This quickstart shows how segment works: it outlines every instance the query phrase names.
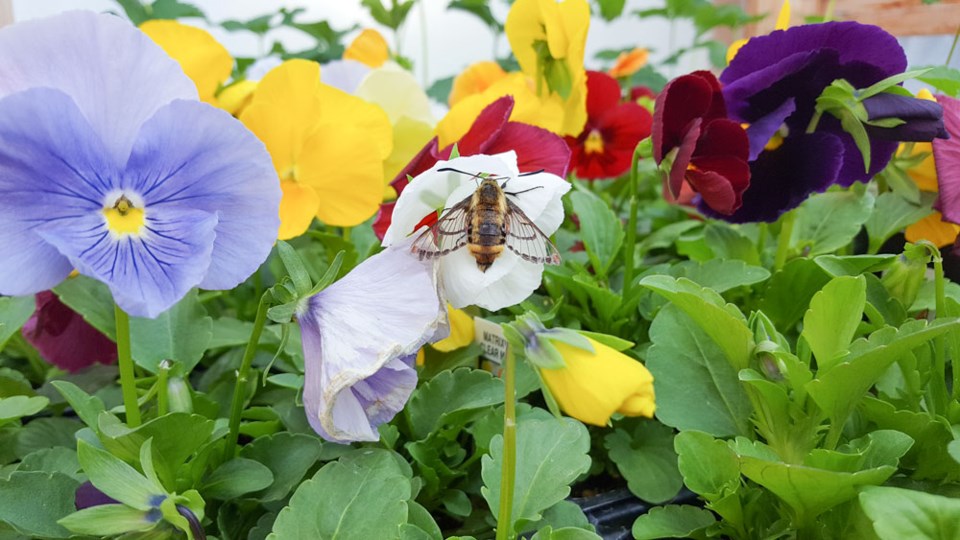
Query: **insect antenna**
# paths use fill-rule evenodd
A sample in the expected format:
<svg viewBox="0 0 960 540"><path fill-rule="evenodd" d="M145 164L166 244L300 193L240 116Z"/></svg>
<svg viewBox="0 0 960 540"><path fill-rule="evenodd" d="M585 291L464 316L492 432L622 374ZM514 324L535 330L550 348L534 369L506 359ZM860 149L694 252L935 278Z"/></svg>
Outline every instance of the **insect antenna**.
<svg viewBox="0 0 960 540"><path fill-rule="evenodd" d="M504 191L505 195L514 196L528 192L537 189L543 188L545 186L533 186L535 187L528 188L528 189L517 192L508 192Z"/></svg>
<svg viewBox="0 0 960 540"><path fill-rule="evenodd" d="M531 171L519 174L518 176L521 177L534 175L539 174L545 172L545 169L540 169L535 171Z"/></svg>
<svg viewBox="0 0 960 540"><path fill-rule="evenodd" d="M478 181L486 173L469 173L455 168L447 167L437 169L437 172L454 172L462 174L469 176L472 180Z"/></svg>

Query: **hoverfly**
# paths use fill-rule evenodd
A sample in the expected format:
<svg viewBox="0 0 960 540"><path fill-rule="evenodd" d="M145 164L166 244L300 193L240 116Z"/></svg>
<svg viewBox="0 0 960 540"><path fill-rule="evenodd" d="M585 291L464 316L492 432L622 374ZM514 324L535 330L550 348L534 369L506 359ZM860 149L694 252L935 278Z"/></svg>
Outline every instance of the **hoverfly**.
<svg viewBox="0 0 960 540"><path fill-rule="evenodd" d="M527 261L545 264L560 264L559 252L550 240L508 196L516 196L541 186L514 193L504 191L509 179L481 173L469 176L481 180L475 192L447 210L430 229L422 233L412 244L412 250L421 259L445 256L465 246L476 260L479 269L485 272L501 254L505 247ZM437 172L448 171L469 174L455 169L443 168Z"/></svg>

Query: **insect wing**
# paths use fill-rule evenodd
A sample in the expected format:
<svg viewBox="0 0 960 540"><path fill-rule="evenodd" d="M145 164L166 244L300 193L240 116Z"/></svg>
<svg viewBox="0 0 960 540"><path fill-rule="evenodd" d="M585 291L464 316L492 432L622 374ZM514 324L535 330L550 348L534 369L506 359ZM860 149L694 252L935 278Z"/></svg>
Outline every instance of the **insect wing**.
<svg viewBox="0 0 960 540"><path fill-rule="evenodd" d="M439 219L435 224L421 234L414 242L411 249L421 260L439 257L451 253L467 244L467 234L470 215L470 208L471 196L452 207L444 214Z"/></svg>
<svg viewBox="0 0 960 540"><path fill-rule="evenodd" d="M526 216L522 210L507 198L507 213L505 221L506 227L506 247L525 260L536 263L547 264L560 264L560 255L557 249L545 234Z"/></svg>

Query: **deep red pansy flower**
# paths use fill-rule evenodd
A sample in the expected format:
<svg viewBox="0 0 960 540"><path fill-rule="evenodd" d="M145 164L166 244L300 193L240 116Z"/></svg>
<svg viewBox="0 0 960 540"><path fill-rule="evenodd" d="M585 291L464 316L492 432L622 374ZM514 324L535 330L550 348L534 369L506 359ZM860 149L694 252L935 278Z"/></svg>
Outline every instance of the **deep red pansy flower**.
<svg viewBox="0 0 960 540"><path fill-rule="evenodd" d="M639 141L650 135L652 117L645 108L632 101L622 102L621 86L614 78L602 72L587 71L587 123L578 137L564 137L572 152L572 163L579 178L589 179L612 178L625 173L630 167L633 153Z"/></svg>
<svg viewBox="0 0 960 540"><path fill-rule="evenodd" d="M742 194L750 186L749 143L746 132L740 124L728 118L720 83L709 71L697 71L669 82L656 99L652 134L653 156L658 165L669 168L665 175L665 190L674 199L680 195L684 180L700 195L700 203L717 213L727 215L736 211L742 204Z"/></svg>
<svg viewBox="0 0 960 540"><path fill-rule="evenodd" d="M36 294L36 310L21 330L26 340L37 349L44 360L68 372L78 371L95 363L111 364L117 361L116 345L112 341L89 324L76 312L60 301L52 291L45 291Z"/></svg>
<svg viewBox="0 0 960 540"><path fill-rule="evenodd" d="M482 110L466 134L457 142L439 150L437 136L428 142L423 148L394 179L390 184L399 195L408 183L408 177L414 177L429 169L439 161L449 159L455 144L460 156L483 154L495 154L511 151L516 151L519 171L523 173L542 170L563 177L567 175L571 153L563 138L545 129L508 120L515 104L512 96L504 96L491 103ZM372 226L376 234L381 240L390 224L395 202L383 203Z"/></svg>

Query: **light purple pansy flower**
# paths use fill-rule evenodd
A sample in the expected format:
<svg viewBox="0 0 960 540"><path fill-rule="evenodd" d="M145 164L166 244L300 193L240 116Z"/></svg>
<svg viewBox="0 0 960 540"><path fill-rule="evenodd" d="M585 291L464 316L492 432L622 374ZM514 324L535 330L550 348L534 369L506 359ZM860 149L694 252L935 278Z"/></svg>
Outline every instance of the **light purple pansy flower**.
<svg viewBox="0 0 960 540"><path fill-rule="evenodd" d="M22 23L0 30L0 261L0 295L27 295L54 287L74 269L108 284L118 305L133 316L155 317L176 303L192 288L229 289L244 281L266 258L277 235L280 192L270 157L262 143L229 114L198 101L195 86L172 58L129 23L115 16L71 11L52 18Z"/></svg>
<svg viewBox="0 0 960 540"><path fill-rule="evenodd" d="M321 437L335 442L374 441L379 439L378 426L390 420L402 409L417 383L417 375L414 365L416 354L423 345L446 337L449 331L446 319L446 309L438 293L433 261L421 261L410 252L411 241L390 248L364 261L343 278L308 300L302 313L298 313L305 363L304 405L309 423Z"/></svg>

